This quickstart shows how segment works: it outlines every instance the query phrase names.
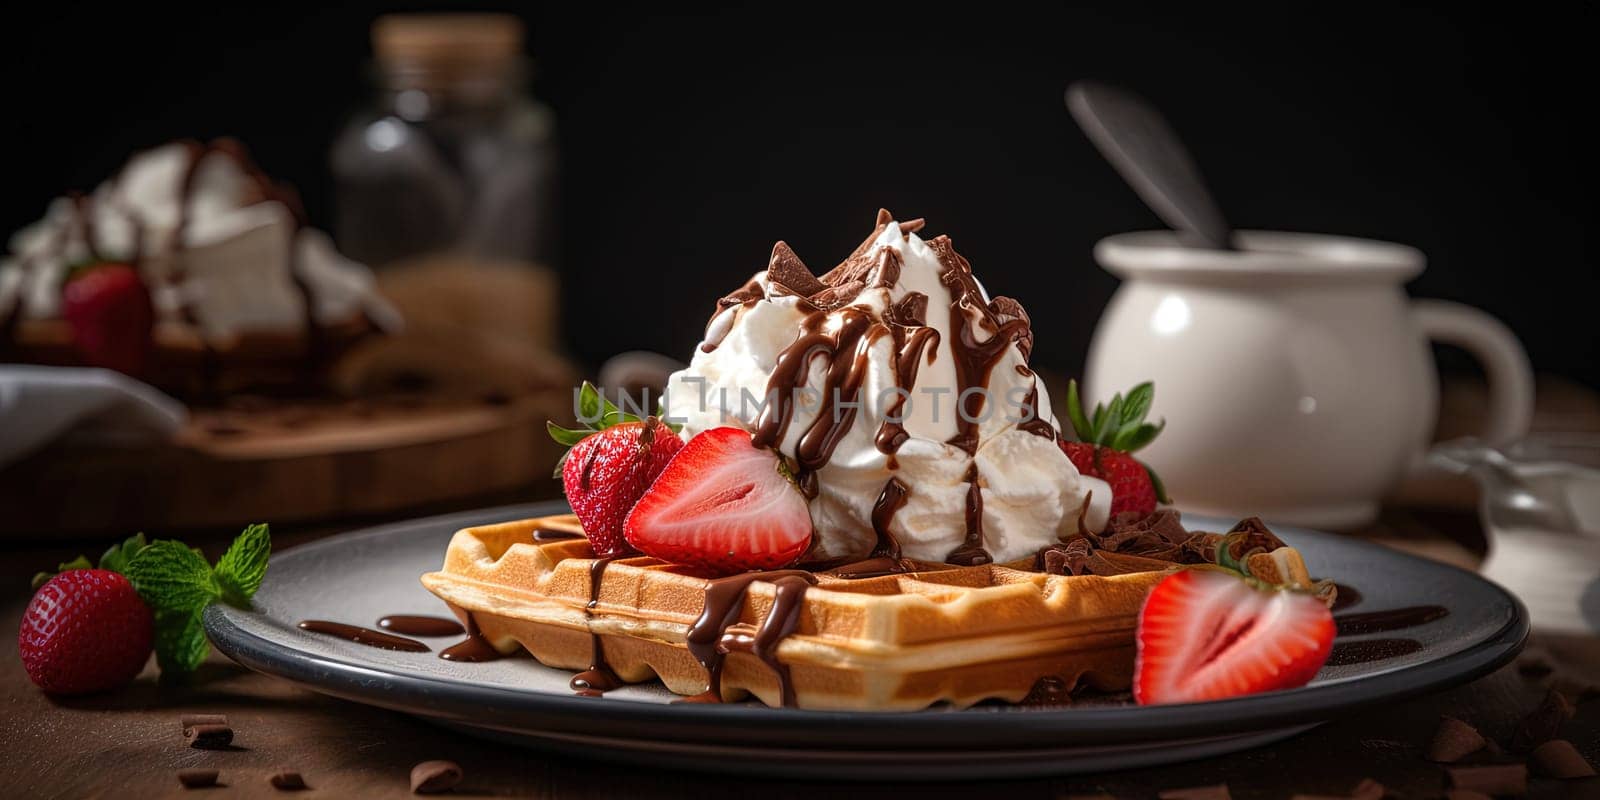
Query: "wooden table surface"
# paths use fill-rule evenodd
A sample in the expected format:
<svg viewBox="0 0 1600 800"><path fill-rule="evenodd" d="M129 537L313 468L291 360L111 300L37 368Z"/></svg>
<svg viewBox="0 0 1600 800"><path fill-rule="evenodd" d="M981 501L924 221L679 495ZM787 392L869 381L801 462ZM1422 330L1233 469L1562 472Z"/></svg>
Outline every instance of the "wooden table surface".
<svg viewBox="0 0 1600 800"><path fill-rule="evenodd" d="M5 702L0 711L0 797L195 797L175 780L177 769L202 766L221 770L219 796L283 796L266 783L271 770L285 766L302 772L314 797L409 797L409 767L428 759L454 759L467 775L455 793L463 796L737 798L755 793L774 798L882 796L886 787L869 784L760 782L714 775L642 769L477 741L405 715L325 697L246 670L216 654L186 685L162 685L152 664L132 686L106 695L55 700L34 689L23 672L12 635L29 596L26 579L36 570L84 551L100 552L102 543L0 544L0 689ZM1369 776L1412 799L1443 796L1445 771L1421 758L1440 715L1455 716L1504 741L1523 715L1537 707L1555 676L1600 681L1600 639L1536 635L1536 645L1559 666L1554 676L1526 677L1512 665L1461 687L1337 719L1290 740L1230 756L1164 767L1052 780L930 784L910 787L923 798L1054 798L1103 792L1119 798L1154 798L1159 791L1227 782L1234 798L1288 798L1295 794L1339 796ZM1484 539L1471 512L1391 508L1378 525L1360 535L1469 568L1481 557ZM186 747L180 734L180 715L207 712L227 714L237 734L233 751L204 751ZM1559 733L1600 766L1600 699L1583 703ZM1528 795L1535 798L1600 797L1600 777L1573 782L1534 779ZM384 519L371 519L316 527L274 528L275 550ZM461 509L535 498L526 491L460 503ZM214 558L230 536L186 536ZM546 484L531 493L549 495Z"/></svg>

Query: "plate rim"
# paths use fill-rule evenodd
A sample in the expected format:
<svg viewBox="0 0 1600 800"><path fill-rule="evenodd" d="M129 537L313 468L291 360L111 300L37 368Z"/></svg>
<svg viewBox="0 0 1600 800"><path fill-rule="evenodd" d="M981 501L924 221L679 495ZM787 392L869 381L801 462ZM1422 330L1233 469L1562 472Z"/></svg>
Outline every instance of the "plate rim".
<svg viewBox="0 0 1600 800"><path fill-rule="evenodd" d="M553 730L600 734L631 726L642 737L691 737L699 741L749 744L751 735L759 736L765 747L809 746L818 741L876 750L963 740L962 750L1028 747L1036 744L1110 743L1261 730L1317 720L1458 685L1486 674L1514 659L1530 633L1524 604L1502 587L1468 570L1362 540L1339 537L1342 544L1452 572L1490 588L1507 602L1512 612L1502 628L1450 656L1362 678L1216 701L1144 707L987 708L977 711L836 711L770 708L740 704L668 704L617 702L503 686L467 685L446 677L401 673L297 650L240 627L236 616L261 613L213 603L203 614L204 627L217 649L245 666L319 692L404 712L481 726L485 710L519 722L501 730ZM466 525L567 511L566 503L558 500L451 513L371 526L285 549L300 558L359 539L392 535L401 530ZM1338 537L1333 534L1291 526L1273 526L1291 536Z"/></svg>

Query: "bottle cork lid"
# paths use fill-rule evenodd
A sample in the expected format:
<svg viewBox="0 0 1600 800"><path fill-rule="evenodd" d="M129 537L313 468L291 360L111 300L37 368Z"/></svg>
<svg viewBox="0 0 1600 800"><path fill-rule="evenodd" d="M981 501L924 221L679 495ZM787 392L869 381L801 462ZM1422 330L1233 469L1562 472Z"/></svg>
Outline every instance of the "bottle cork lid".
<svg viewBox="0 0 1600 800"><path fill-rule="evenodd" d="M376 19L371 28L374 51L378 61L386 65L422 69L467 69L505 64L521 58L525 31L521 20L510 14L484 13L441 13L437 14L387 14Z"/></svg>

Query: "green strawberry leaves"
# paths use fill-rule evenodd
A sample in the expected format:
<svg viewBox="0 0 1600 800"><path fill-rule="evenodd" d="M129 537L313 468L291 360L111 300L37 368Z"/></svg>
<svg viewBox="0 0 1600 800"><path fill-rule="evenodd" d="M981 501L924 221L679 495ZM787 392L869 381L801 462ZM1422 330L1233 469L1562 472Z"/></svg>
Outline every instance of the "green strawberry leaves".
<svg viewBox="0 0 1600 800"><path fill-rule="evenodd" d="M1164 430L1166 420L1153 424L1145 422L1153 404L1154 384L1147 381L1136 386L1125 395L1118 393L1108 404L1096 404L1092 414L1085 413L1077 383L1069 380L1067 399L1067 416L1079 441L1126 453L1133 453L1148 445ZM1171 503L1161 480L1148 465L1143 465L1158 501L1163 504ZM1099 450L1095 450L1097 463Z"/></svg>
<svg viewBox="0 0 1600 800"><path fill-rule="evenodd" d="M1114 450L1131 453L1149 444L1164 429L1165 421L1155 424L1145 422L1152 405L1154 388L1151 382L1141 383L1126 394L1116 394L1108 404L1096 404L1092 414L1086 414L1076 381L1071 381L1068 386L1067 414L1079 441L1107 447Z"/></svg>
<svg viewBox="0 0 1600 800"><path fill-rule="evenodd" d="M552 421L547 421L547 431L557 443L569 448L591 435L594 431L569 429L558 426Z"/></svg>
<svg viewBox="0 0 1600 800"><path fill-rule="evenodd" d="M643 422L642 417L622 409L605 397L603 393L590 382L584 381L578 391L576 407L578 422L585 427L573 429L559 426L552 421L547 421L547 431L554 441L566 448L571 448L591 435L618 424L630 422ZM553 477L560 478L567 455L563 454L556 464ZM681 430L681 424L666 424L675 434ZM663 417L664 406L658 402L656 417Z"/></svg>
<svg viewBox="0 0 1600 800"><path fill-rule="evenodd" d="M1082 404L1076 380L1069 380L1067 403L1068 418L1079 441L1088 442L1093 442L1093 428L1083 411Z"/></svg>
<svg viewBox="0 0 1600 800"><path fill-rule="evenodd" d="M132 559L148 546L145 535L141 532L119 544L114 544L100 557L99 568L125 574Z"/></svg>
<svg viewBox="0 0 1600 800"><path fill-rule="evenodd" d="M35 591L56 574L72 570L100 568L126 575L128 566L133 557L148 546L143 533L139 533L121 543L112 545L100 558L98 564L92 563L86 556L81 555L71 561L60 563L56 571L43 571L35 574L31 582L32 587Z"/></svg>

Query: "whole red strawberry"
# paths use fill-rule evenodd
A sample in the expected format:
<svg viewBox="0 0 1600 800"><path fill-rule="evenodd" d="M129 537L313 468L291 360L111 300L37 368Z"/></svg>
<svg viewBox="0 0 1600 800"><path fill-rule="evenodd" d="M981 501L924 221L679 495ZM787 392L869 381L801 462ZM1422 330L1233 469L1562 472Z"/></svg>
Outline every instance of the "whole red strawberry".
<svg viewBox="0 0 1600 800"><path fill-rule="evenodd" d="M133 376L143 374L151 350L154 313L148 289L135 269L127 264L101 263L78 269L71 274L63 288L63 315L70 327L74 344L88 365L108 368Z"/></svg>
<svg viewBox="0 0 1600 800"><path fill-rule="evenodd" d="M125 576L105 569L81 569L64 572L50 579L36 592L23 614L18 642L20 654L29 678L45 692L67 695L109 690L127 683L142 669L152 650L153 615Z"/></svg>
<svg viewBox="0 0 1600 800"><path fill-rule="evenodd" d="M597 557L621 555L631 550L623 534L623 523L633 507L684 444L674 431L657 417L640 418L623 413L599 395L592 385L585 383L580 393L580 405L594 412L579 415L599 419L592 431L575 431L548 425L551 434L559 443L571 445L560 466L565 493Z"/></svg>
<svg viewBox="0 0 1600 800"><path fill-rule="evenodd" d="M1067 411L1078 441L1059 440L1060 447L1081 474L1107 481L1112 491L1111 517L1128 512L1143 517L1153 512L1159 503L1170 503L1163 486L1153 470L1133 457L1132 453L1150 443L1164 427L1165 423L1153 424L1145 422L1153 397L1153 384L1148 382L1138 385L1125 396L1118 394L1106 405L1097 404L1092 415L1085 415L1075 380L1068 385Z"/></svg>

